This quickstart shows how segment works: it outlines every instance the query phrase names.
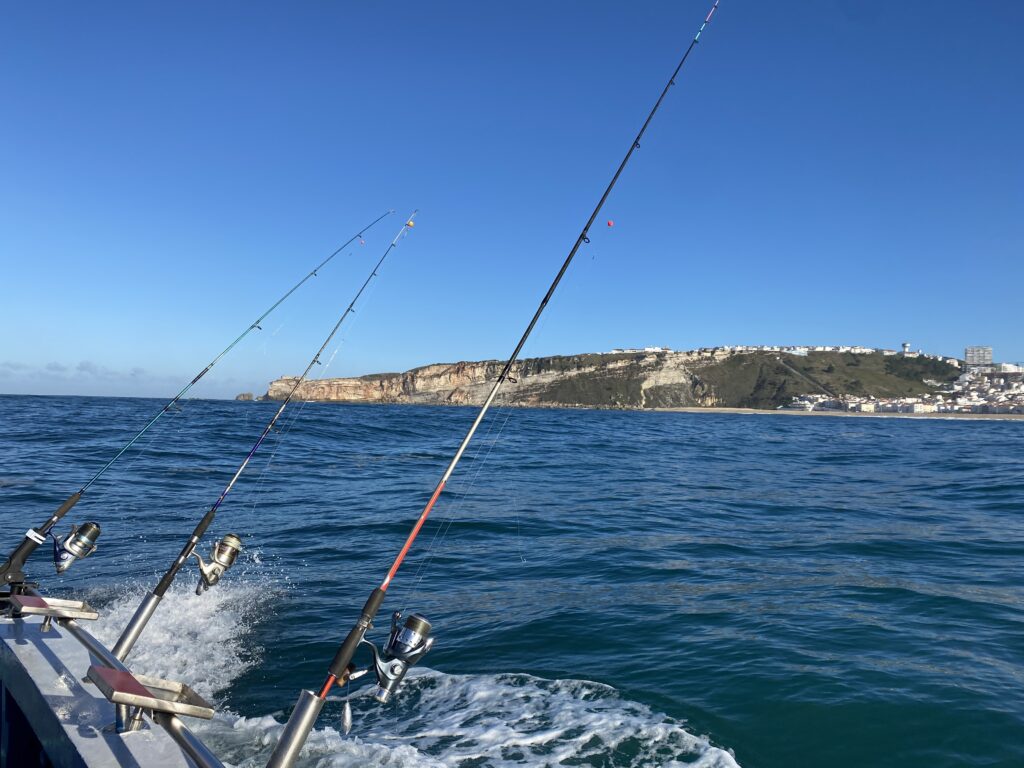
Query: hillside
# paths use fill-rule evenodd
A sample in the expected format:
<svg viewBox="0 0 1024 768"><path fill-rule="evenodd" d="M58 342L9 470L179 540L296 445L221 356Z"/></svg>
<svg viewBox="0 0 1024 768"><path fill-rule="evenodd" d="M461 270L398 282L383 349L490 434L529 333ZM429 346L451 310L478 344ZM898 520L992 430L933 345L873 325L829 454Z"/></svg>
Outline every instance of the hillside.
<svg viewBox="0 0 1024 768"><path fill-rule="evenodd" d="M795 395L823 393L883 397L917 396L935 389L924 381L945 382L956 378L960 372L956 367L933 359L871 353L811 352L805 356L763 351L734 353L716 349L687 352L632 352L545 357L521 360L512 368L512 379L502 389L501 402L525 406L571 406L639 408L696 406L741 407L772 409L790 402ZM297 399L359 403L481 404L503 366L499 360L428 365L402 373L384 373L352 378L334 378L303 382L297 394ZM296 377L283 377L269 384L267 399L283 399L294 384Z"/></svg>

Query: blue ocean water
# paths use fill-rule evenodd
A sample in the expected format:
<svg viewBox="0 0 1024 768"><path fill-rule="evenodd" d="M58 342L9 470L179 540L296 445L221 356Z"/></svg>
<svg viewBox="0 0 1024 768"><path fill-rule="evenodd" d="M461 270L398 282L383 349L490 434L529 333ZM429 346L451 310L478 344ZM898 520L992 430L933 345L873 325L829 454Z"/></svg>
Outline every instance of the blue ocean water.
<svg viewBox="0 0 1024 768"><path fill-rule="evenodd" d="M382 707L354 685L332 697L304 759L304 766L384 765L793 766L1021 766L1024 755L1024 422L498 409L487 422L389 593L381 618L395 608L420 611L434 622L437 644L397 700ZM292 408L223 507L212 532L237 531L248 544L243 562L209 593L195 597L195 569L183 576L132 657L139 670L184 679L217 700L225 714L198 730L234 765L261 766L300 687L318 687L338 643L385 572L475 412L464 408L303 404ZM97 520L104 528L98 553L56 578L42 551L31 566L45 591L83 594L106 611L96 633L113 641L139 599L169 564L271 415L277 404L189 401L169 415L89 491L67 521ZM0 521L7 549L83 483L161 404L147 399L0 397ZM337 730L342 697L352 696L356 725L348 738Z"/></svg>

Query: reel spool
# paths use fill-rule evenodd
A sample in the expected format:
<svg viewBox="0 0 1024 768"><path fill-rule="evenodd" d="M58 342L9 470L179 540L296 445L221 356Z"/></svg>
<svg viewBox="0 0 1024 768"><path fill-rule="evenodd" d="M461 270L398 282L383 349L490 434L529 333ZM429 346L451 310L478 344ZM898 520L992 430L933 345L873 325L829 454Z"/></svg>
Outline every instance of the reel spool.
<svg viewBox="0 0 1024 768"><path fill-rule="evenodd" d="M86 522L79 526L73 526L68 535L62 540L54 536L54 548L53 555L54 565L58 574L62 574L78 559L83 559L94 553L97 547L96 542L101 532L100 526L94 522Z"/></svg>
<svg viewBox="0 0 1024 768"><path fill-rule="evenodd" d="M228 533L221 539L215 542L211 551L210 562L206 563L197 552L192 553L198 561L198 566L200 573L200 579L196 589L196 594L200 595L212 586L216 585L225 572L234 564L242 548L241 538L232 533Z"/></svg>

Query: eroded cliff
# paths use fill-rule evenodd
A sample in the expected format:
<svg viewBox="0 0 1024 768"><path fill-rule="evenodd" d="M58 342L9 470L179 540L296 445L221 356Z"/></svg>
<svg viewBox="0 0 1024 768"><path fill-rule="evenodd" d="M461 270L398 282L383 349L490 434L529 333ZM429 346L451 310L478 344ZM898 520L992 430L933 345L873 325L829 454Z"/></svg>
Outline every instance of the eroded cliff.
<svg viewBox="0 0 1024 768"><path fill-rule="evenodd" d="M714 360L687 353L623 353L619 354L590 354L526 359L516 363L501 395L503 402L519 405L566 405L648 407L678 405L716 405L715 396L694 373ZM304 382L297 393L298 399L349 402L448 404L481 404L504 365L499 360L428 365L402 373L372 375L355 378L333 378ZM269 399L283 399L294 384L296 377L284 377L271 383L267 395Z"/></svg>
<svg viewBox="0 0 1024 768"><path fill-rule="evenodd" d="M889 396L919 394L930 388L921 378L946 378L957 373L955 368L940 363L921 371L920 363L876 354L813 353L801 357L768 352L736 353L709 350L682 352L636 352L558 356L527 359L517 362L499 396L502 403L525 406L568 406L640 408L698 406L773 408L789 402L796 395L820 392L824 389L837 393ZM297 399L357 403L404 403L474 405L482 403L502 368L499 360L428 365L401 373L376 374L353 378L332 378L303 382L296 395ZM294 385L296 377L284 377L271 382L266 398L282 400Z"/></svg>

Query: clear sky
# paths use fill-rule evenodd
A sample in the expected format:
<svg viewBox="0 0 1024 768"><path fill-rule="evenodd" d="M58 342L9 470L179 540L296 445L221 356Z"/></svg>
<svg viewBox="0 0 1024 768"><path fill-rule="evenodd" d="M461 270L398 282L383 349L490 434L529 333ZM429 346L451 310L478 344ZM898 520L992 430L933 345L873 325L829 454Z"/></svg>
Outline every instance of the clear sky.
<svg viewBox="0 0 1024 768"><path fill-rule="evenodd" d="M420 208L417 228L384 267L328 372L333 376L400 370L430 362L506 357L668 75L707 12L708 0L671 2L377 3L7 3L0 25L0 392L171 395L290 285L358 228L387 208L398 210L344 260L329 267L210 374L197 394L215 396L263 390L270 378L300 372L409 210ZM544 319L525 354L546 355L656 344L681 349L731 343L856 343L958 354L966 344L992 344L997 360L1024 360L1021 313L1024 290L1024 2L724 1Z"/></svg>

